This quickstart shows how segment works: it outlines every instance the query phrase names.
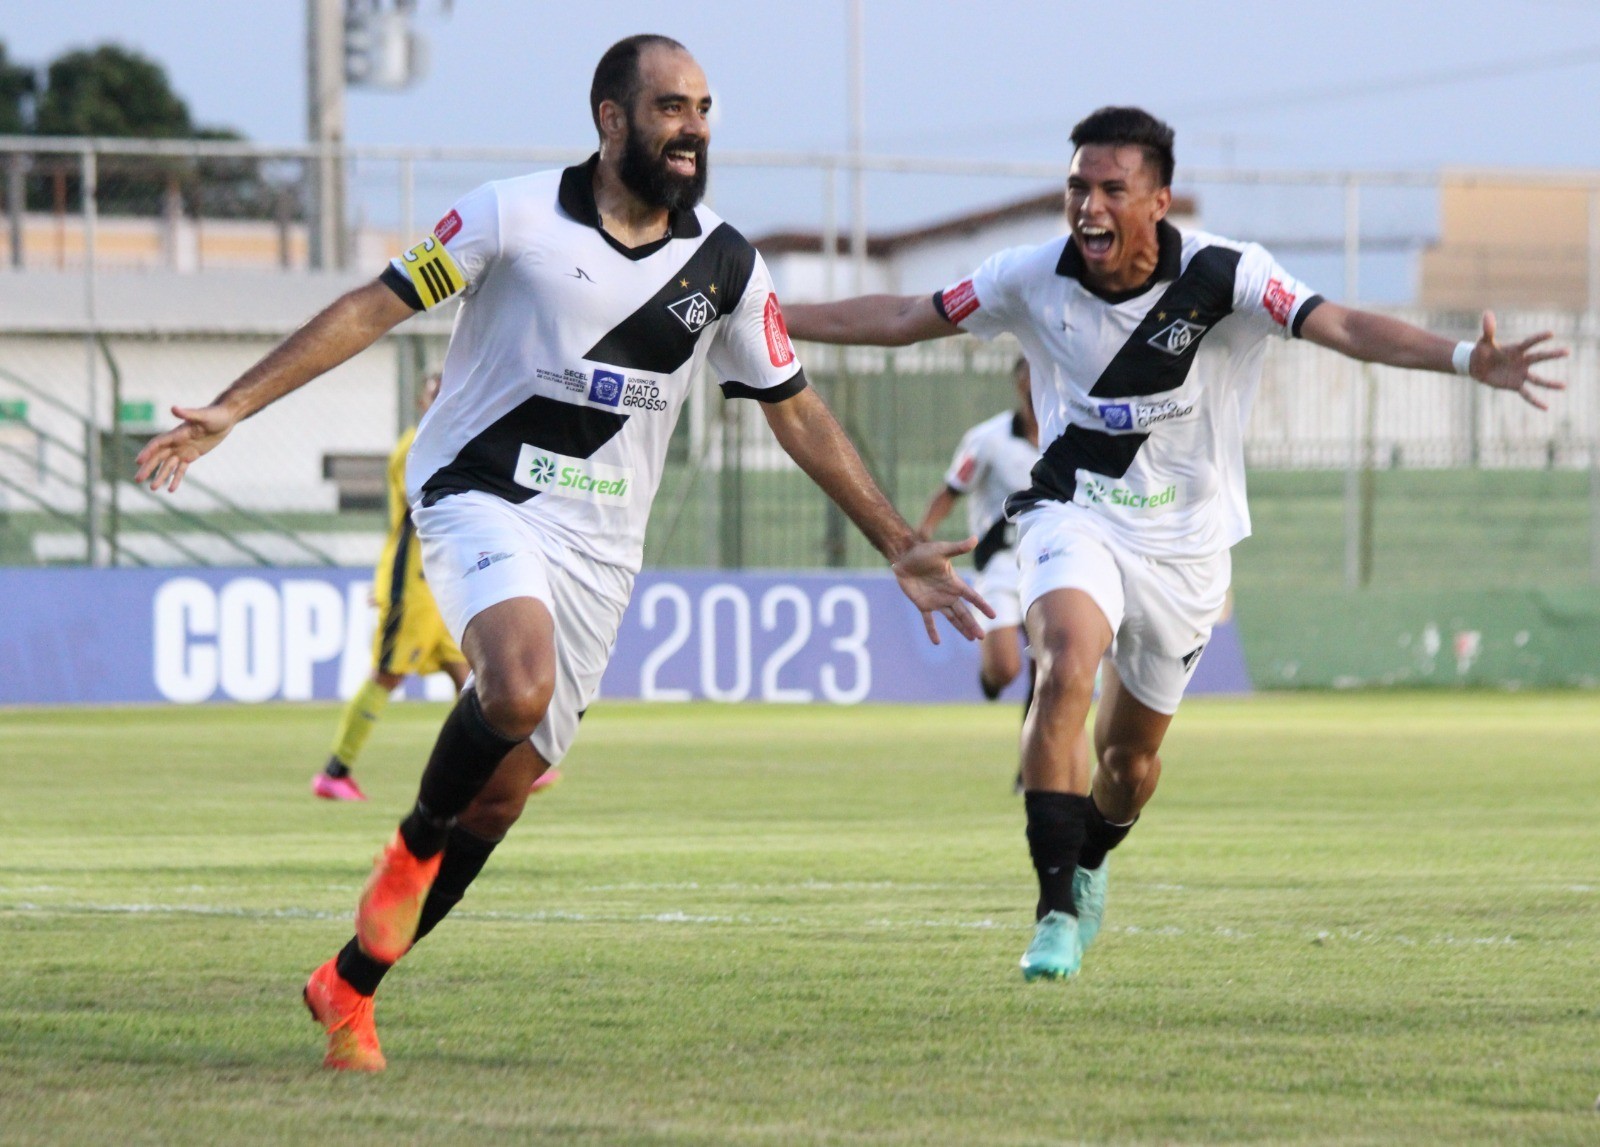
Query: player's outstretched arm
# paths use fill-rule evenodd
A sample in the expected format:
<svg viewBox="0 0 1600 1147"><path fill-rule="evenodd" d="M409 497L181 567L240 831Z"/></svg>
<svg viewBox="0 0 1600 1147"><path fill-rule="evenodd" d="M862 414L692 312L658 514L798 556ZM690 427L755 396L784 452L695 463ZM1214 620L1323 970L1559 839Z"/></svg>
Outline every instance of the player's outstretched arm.
<svg viewBox="0 0 1600 1147"><path fill-rule="evenodd" d="M846 434L816 392L808 388L780 402L764 404L763 410L781 446L845 513L888 560L901 588L922 613L931 641L940 643L932 615L942 613L959 632L970 640L981 639L982 632L967 606L969 602L993 618L994 610L953 570L949 559L971 550L977 542L973 537L957 543L919 541L909 526L879 489Z"/></svg>
<svg viewBox="0 0 1600 1147"><path fill-rule="evenodd" d="M1396 319L1325 302L1308 315L1300 331L1303 338L1358 360L1445 373L1456 373L1456 343ZM1486 310L1483 315L1482 335L1472 347L1466 363L1469 376L1492 388L1512 391L1540 410L1549 409L1536 390L1564 390L1565 384L1533 372L1538 364L1567 356L1567 348L1544 346L1554 333L1546 330L1506 347L1497 342L1495 316Z"/></svg>
<svg viewBox="0 0 1600 1147"><path fill-rule="evenodd" d="M171 412L182 421L178 426L152 439L137 456L136 482L148 482L153 491L165 484L170 492L177 491L189 466L220 443L238 422L364 350L415 311L379 280L341 296L281 343L206 406L197 408L173 407Z"/></svg>
<svg viewBox="0 0 1600 1147"><path fill-rule="evenodd" d="M959 333L959 328L947 320L934 305L931 294L918 296L869 295L823 304L792 304L784 307L787 330L792 338L815 342L850 345L902 346Z"/></svg>
<svg viewBox="0 0 1600 1147"><path fill-rule="evenodd" d="M932 537L933 533L951 512L960 494L947 485L933 495L916 530L918 537L925 540Z"/></svg>

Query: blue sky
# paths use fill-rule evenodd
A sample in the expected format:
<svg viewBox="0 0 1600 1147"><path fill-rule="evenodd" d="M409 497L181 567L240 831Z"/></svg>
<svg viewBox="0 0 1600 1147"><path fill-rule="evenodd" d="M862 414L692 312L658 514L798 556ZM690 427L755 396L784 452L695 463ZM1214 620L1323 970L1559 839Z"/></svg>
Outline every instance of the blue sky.
<svg viewBox="0 0 1600 1147"><path fill-rule="evenodd" d="M1168 118L1178 130L1179 165L1207 166L1434 169L1446 165L1600 169L1600 4L1582 0L1515 0L1401 4L1360 0L1320 5L1214 0L1205 5L1128 0L1115 4L867 0L867 139L870 150L895 154L1062 161L1070 125L1105 102L1137 102ZM351 93L348 138L358 143L590 145L586 93L593 62L611 41L635 31L661 31L683 40L704 64L721 108L714 149L842 149L846 141L846 0L780 3L714 0L678 6L611 0L563 6L526 0L458 0L446 18L437 0L420 0L433 60L429 78L405 94ZM303 1L284 0L0 0L0 34L14 59L41 62L67 48L113 40L162 61L200 121L236 127L260 142L297 142L305 137ZM1029 189L988 180L877 180L870 188L869 216L878 226L913 224ZM776 174L724 192L718 207L749 232L819 218L817 180ZM1247 198L1221 212L1230 226L1240 210L1266 212L1268 233L1336 209L1296 199L1264 206ZM1425 227L1415 209L1373 198L1372 229Z"/></svg>

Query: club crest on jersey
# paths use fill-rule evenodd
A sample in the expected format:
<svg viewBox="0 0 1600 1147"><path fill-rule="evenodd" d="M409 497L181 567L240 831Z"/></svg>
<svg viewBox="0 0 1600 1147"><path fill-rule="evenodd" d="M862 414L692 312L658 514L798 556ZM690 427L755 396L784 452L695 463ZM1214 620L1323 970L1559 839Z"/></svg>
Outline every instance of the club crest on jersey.
<svg viewBox="0 0 1600 1147"><path fill-rule="evenodd" d="M1101 404L1098 408L1099 414L1108 430L1124 430L1131 429L1133 425L1133 416L1131 404L1119 403L1117 404Z"/></svg>
<svg viewBox="0 0 1600 1147"><path fill-rule="evenodd" d="M1148 340L1148 345L1166 354L1176 357L1180 356L1191 347L1208 328L1204 325L1197 324L1183 319L1177 319L1162 329Z"/></svg>
<svg viewBox="0 0 1600 1147"><path fill-rule="evenodd" d="M612 371L596 370L593 375L588 396L591 401L614 407L619 404L624 386L625 380L622 375Z"/></svg>
<svg viewBox="0 0 1600 1147"><path fill-rule="evenodd" d="M715 306L703 293L696 292L691 295L667 305L667 309L692 333L696 333L716 317L718 313Z"/></svg>

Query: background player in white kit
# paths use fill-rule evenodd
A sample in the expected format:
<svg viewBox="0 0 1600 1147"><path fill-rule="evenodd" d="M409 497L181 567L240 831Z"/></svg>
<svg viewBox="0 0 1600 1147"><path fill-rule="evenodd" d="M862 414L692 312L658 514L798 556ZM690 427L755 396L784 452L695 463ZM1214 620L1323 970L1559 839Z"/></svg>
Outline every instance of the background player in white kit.
<svg viewBox="0 0 1600 1147"><path fill-rule="evenodd" d="M1012 498L1008 512L1020 525L1021 599L1038 681L1021 744L1028 840L1040 890L1035 931L1021 964L1026 979L1071 977L1101 927L1107 886L1106 853L1121 841L1156 788L1161 766L1158 749L1227 595L1230 547L1249 534L1241 437L1269 335L1304 338L1362 361L1466 375L1544 408L1533 387L1560 388L1530 371L1565 350L1534 350L1548 332L1502 348L1488 313L1478 342L1454 343L1394 319L1329 303L1290 276L1261 247L1178 230L1166 222L1174 163L1171 128L1138 108L1102 108L1077 125L1065 200L1070 236L996 254L967 279L932 296L874 296L791 309L789 326L797 338L836 343L903 345L967 330L985 339L1007 330L1018 338L1034 372L1034 395L1043 452L1028 490ZM1103 690L1091 759L1085 725L1103 657Z"/></svg>
<svg viewBox="0 0 1600 1147"><path fill-rule="evenodd" d="M1020 631L1022 620L1019 598L1015 524L1005 516L1006 498L1029 485L1031 469L1038 459L1038 430L1030 390L1030 374L1026 357L1018 356L1012 371L1017 393L1017 409L1000 413L969 429L961 438L941 488L931 499L918 526L918 535L929 539L961 498L967 497L968 533L979 539L972 556L976 573L975 586L996 613L992 619L979 619L984 630L978 683L986 698L994 700L1021 672Z"/></svg>
<svg viewBox="0 0 1600 1147"><path fill-rule="evenodd" d="M238 421L359 352L416 311L465 294L445 362L442 394L417 431L407 480L429 584L475 675L443 726L421 781L418 801L380 857L358 905L355 938L311 976L305 1002L328 1033L327 1067L380 1071L385 1065L373 1023L372 996L388 968L451 909L520 813L534 779L563 757L602 678L642 555L644 528L677 414L703 361L720 373L725 396L757 399L781 445L882 551L937 642L932 613L941 613L969 639L981 634L964 602L983 603L948 563L975 544L922 542L877 488L839 425L804 380L763 262L744 238L703 206L711 100L705 75L681 44L661 36L636 36L612 46L598 64L589 96L601 150L584 165L486 185L462 198L427 237L370 284L338 299L204 408L174 410L184 423L153 440L139 456L139 479L175 489L189 465L220 442Z"/></svg>

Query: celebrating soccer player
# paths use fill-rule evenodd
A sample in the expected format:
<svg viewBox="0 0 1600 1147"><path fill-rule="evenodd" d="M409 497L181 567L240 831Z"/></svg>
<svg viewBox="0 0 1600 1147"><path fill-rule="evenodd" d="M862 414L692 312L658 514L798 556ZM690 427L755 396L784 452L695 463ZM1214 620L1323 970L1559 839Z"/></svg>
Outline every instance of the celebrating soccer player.
<svg viewBox="0 0 1600 1147"><path fill-rule="evenodd" d="M1043 451L1028 488L1012 496L1006 511L1019 527L1020 596L1038 678L1021 752L1029 846L1039 885L1035 932L1020 964L1027 980L1070 978L1101 927L1107 891L1107 854L1125 837L1155 789L1161 770L1159 747L1224 604L1230 576L1230 547L1249 534L1241 433L1270 335L1304 338L1358 360L1463 375L1544 408L1539 392L1562 385L1534 374L1535 365L1567 352L1543 347L1548 332L1503 347L1487 312L1478 341L1455 343L1391 318L1332 304L1285 272L1264 249L1167 224L1174 162L1172 129L1141 109L1109 107L1077 124L1065 200L1070 235L1040 245L1000 251L968 278L930 296L874 296L790 309L789 331L804 341L897 346L967 331L986 339L1008 330L1019 339L1034 373L1033 392ZM1102 661L1102 692L1091 759L1085 725Z"/></svg>
<svg viewBox="0 0 1600 1147"><path fill-rule="evenodd" d="M949 564L975 544L922 542L881 493L838 424L805 380L763 261L743 237L704 206L711 99L704 73L683 46L664 36L625 38L603 54L589 96L601 150L578 167L487 184L460 199L429 235L372 282L335 301L203 409L174 409L182 424L151 442L139 456L138 478L175 489L187 469L242 419L362 350L408 316L464 296L444 365L441 395L418 429L407 468L408 492L429 584L475 675L443 726L422 777L418 800L380 857L358 903L355 938L311 976L304 999L328 1034L327 1066L364 1071L384 1068L373 1020L373 995L383 975L457 903L520 813L534 778L561 761L601 680L640 563L647 512L659 484L673 426L700 364L709 359L727 397L758 400L779 443L882 551L936 642L936 612L971 640L981 635L966 602L988 609Z"/></svg>

